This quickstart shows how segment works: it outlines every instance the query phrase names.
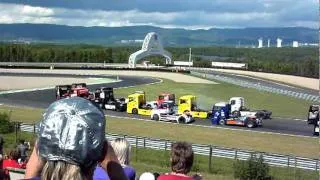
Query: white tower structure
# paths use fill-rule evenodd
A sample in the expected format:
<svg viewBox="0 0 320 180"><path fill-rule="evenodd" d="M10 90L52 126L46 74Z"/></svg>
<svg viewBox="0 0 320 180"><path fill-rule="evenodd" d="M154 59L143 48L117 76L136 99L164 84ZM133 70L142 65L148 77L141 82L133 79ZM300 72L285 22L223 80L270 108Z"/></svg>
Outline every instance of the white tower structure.
<svg viewBox="0 0 320 180"><path fill-rule="evenodd" d="M270 46L270 39L268 39L267 44L268 49Z"/></svg>
<svg viewBox="0 0 320 180"><path fill-rule="evenodd" d="M299 45L298 41L293 41L292 46L293 47L299 47Z"/></svg>
<svg viewBox="0 0 320 180"><path fill-rule="evenodd" d="M278 38L277 39L277 48L281 48L282 46L282 39Z"/></svg>
<svg viewBox="0 0 320 180"><path fill-rule="evenodd" d="M191 48L189 48L189 67L191 64L191 55L192 51L191 53Z"/></svg>
<svg viewBox="0 0 320 180"><path fill-rule="evenodd" d="M258 48L262 48L263 46L263 40L264 39L260 38L258 40Z"/></svg>
<svg viewBox="0 0 320 180"><path fill-rule="evenodd" d="M154 32L151 32L147 34L143 42L141 50L138 51L134 53L129 56L128 64L130 68L135 68L136 66L136 62L141 59L147 56L156 55L160 55L165 57L166 59L166 64L172 64L172 56L170 52L166 51L163 47L160 39L158 35Z"/></svg>

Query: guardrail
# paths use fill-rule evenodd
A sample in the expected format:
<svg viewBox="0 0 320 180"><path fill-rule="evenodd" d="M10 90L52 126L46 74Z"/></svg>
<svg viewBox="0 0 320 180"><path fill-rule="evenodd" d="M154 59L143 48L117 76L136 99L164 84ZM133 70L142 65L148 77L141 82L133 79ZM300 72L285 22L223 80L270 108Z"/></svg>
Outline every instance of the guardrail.
<svg viewBox="0 0 320 180"><path fill-rule="evenodd" d="M201 155L208 156L209 160L209 164L211 161L211 157L219 157L232 159L245 160L252 156L258 156L262 155L264 162L270 165L275 166L288 167L304 169L309 170L313 170L318 171L320 168L320 159L315 159L279 154L273 154L264 152L260 152L244 150L234 148L230 148L222 147L211 145L197 144L193 144L193 149L195 154ZM118 138L126 138L132 146L144 148L149 148L157 150L170 150L171 145L173 141L162 139L151 138L145 137L133 136L114 134L106 134L105 136L108 140L112 140ZM36 126L33 124L20 123L19 128L20 131L36 133ZM211 165L208 166L211 167Z"/></svg>
<svg viewBox="0 0 320 180"><path fill-rule="evenodd" d="M284 95L292 97L309 101L320 102L320 97L315 95L293 91L273 87L265 86L260 84L249 82L250 81L241 80L234 78L228 77L221 75L217 75L199 72L194 71L190 71L191 75L192 75L213 80L217 80L220 81L225 82L243 87L249 88L253 88L258 90L272 93Z"/></svg>

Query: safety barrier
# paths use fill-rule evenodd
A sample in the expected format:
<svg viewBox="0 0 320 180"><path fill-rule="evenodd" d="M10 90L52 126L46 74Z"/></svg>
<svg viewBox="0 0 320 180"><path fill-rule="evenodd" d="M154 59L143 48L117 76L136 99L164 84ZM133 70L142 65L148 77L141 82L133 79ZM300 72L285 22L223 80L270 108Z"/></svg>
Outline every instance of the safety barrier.
<svg viewBox="0 0 320 180"><path fill-rule="evenodd" d="M220 146L197 144L193 144L193 149L195 154L207 156L210 160L212 156L213 157L219 157L232 159L245 160L252 156L260 157L260 154L263 158L265 163L267 163L272 166L276 166L297 168L309 170L314 170L318 171L320 168L319 162L320 163L319 159L315 159L279 154L274 154L262 152L251 151L233 148L219 147ZM131 136L127 135L111 134L106 134L105 136L108 140L112 140L118 138L126 138L132 146L143 148L149 148L157 150L170 150L171 145L173 141L162 139L151 138L147 137ZM21 131L36 133L36 125L32 124L21 123L19 127Z"/></svg>
<svg viewBox="0 0 320 180"><path fill-rule="evenodd" d="M299 99L302 99L307 101L320 102L320 97L315 95L294 91L283 89L262 85L258 83L253 83L249 81L242 80L235 78L228 77L221 75L217 75L201 72L191 71L190 73L195 76L209 79L214 80L225 82L243 87L249 88L253 88L258 90L272 93L284 95L292 97Z"/></svg>

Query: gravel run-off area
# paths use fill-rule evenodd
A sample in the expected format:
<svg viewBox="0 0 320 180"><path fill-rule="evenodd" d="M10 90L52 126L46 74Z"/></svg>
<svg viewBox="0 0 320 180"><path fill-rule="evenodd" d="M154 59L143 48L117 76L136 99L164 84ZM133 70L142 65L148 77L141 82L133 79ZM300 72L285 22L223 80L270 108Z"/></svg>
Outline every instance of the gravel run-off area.
<svg viewBox="0 0 320 180"><path fill-rule="evenodd" d="M42 76L36 77L12 76L0 76L0 90L8 90L27 89L36 88L53 87L57 85L62 85L76 83L86 83L88 84L100 82L106 83L111 82L117 81L116 80L108 78L78 78L50 77L40 77Z"/></svg>
<svg viewBox="0 0 320 180"><path fill-rule="evenodd" d="M179 73L156 72L142 71L124 71L92 70L85 70L81 71L77 70L57 70L21 69L0 69L0 72L15 73L39 73L39 76L40 77L26 77L22 76L18 77L10 76L0 76L0 89L3 90L13 89L30 88L42 87L47 86L51 86L59 84L68 84L80 82L88 83L93 81L89 78L79 78L43 77L42 78L40 74L64 74L93 75L118 75L135 76L139 76L146 77L146 76L158 78L163 78L171 80L182 83L190 83L213 84L217 84L216 82L195 77Z"/></svg>

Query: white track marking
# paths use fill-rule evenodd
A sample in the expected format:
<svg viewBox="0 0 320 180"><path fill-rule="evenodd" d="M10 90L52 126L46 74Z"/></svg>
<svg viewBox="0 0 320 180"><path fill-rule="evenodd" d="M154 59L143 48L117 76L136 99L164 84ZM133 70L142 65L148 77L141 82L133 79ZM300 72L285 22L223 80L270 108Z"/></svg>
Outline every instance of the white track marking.
<svg viewBox="0 0 320 180"><path fill-rule="evenodd" d="M248 130L244 129L230 128L226 127L212 126L203 125L193 124L183 124L183 125L199 127L206 128L213 128L229 130L234 131L240 131L251 132L264 134L279 135L295 137L312 138L319 138L317 137L308 136L300 135L296 135L281 133L274 132L260 131ZM169 123L173 125L180 125L176 123L168 122L158 121L145 119L130 117L117 116L111 115L104 115L107 117L121 118L126 119L130 119L142 121L148 122L161 123Z"/></svg>
<svg viewBox="0 0 320 180"><path fill-rule="evenodd" d="M273 118L282 119L293 120L298 121L302 121L306 122L308 121L304 119L294 118L280 117L271 117Z"/></svg>

